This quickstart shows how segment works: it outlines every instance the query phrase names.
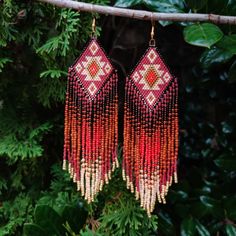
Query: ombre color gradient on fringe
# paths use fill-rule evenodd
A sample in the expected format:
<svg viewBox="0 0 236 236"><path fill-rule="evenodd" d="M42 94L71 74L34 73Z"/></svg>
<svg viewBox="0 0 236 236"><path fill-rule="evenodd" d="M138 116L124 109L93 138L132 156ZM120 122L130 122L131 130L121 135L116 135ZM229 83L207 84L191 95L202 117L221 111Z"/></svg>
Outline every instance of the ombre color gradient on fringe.
<svg viewBox="0 0 236 236"><path fill-rule="evenodd" d="M117 84L117 74L104 52L98 43L96 39L92 39L78 60L69 68L65 110L64 143L63 169L68 169L71 177L76 184L77 182L77 188L89 203L94 200L95 195L102 189L103 185L109 181L111 174L118 165L117 155L118 129L118 107Z"/></svg>
<svg viewBox="0 0 236 236"><path fill-rule="evenodd" d="M126 81L126 90L124 118L124 156L122 165L123 173L123 179L126 181L128 189L135 193L136 199L140 199L141 205L147 212L149 216L154 209L157 200L161 203L165 203L165 197L169 188L173 181L177 182L177 166L178 144L178 87L176 78L173 77L164 63L155 47L149 47L137 66Z"/></svg>

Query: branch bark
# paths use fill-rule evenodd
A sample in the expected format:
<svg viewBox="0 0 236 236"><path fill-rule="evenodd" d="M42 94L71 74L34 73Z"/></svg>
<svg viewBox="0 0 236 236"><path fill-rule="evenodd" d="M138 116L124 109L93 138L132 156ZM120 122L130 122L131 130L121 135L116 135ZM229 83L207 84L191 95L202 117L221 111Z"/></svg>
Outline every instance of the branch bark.
<svg viewBox="0 0 236 236"><path fill-rule="evenodd" d="M223 24L236 25L236 16L229 16L210 14L185 13L160 13L140 10L136 10L106 6L98 5L70 0L38 0L38 1L47 3L52 4L59 7L65 8L69 8L74 9L79 11L83 11L108 15L112 15L116 16L125 17L143 20L150 20L152 19L156 21L159 20L166 21L189 22L211 22L217 24Z"/></svg>

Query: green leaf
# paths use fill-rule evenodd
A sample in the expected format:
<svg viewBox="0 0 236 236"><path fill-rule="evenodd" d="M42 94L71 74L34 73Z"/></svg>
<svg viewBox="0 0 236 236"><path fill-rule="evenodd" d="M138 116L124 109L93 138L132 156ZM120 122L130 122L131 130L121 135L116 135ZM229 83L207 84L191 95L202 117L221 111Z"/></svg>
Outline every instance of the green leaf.
<svg viewBox="0 0 236 236"><path fill-rule="evenodd" d="M236 14L236 7L235 0L229 0L227 4L227 14L230 15L235 16Z"/></svg>
<svg viewBox="0 0 236 236"><path fill-rule="evenodd" d="M29 139L36 139L40 141L41 141L43 137L43 133L44 134L48 133L51 129L52 128L52 124L49 123L49 122L45 122L47 123L44 123L37 127L34 128L36 129L32 129L29 135Z"/></svg>
<svg viewBox="0 0 236 236"><path fill-rule="evenodd" d="M233 54L236 54L236 34L231 35L225 36L217 43L217 45L218 47L223 49Z"/></svg>
<svg viewBox="0 0 236 236"><path fill-rule="evenodd" d="M221 121L222 129L223 133L228 134L234 133L233 132L233 128L232 124L228 123L230 122L223 121L222 123Z"/></svg>
<svg viewBox="0 0 236 236"><path fill-rule="evenodd" d="M184 1L180 0L161 0L157 1L149 0L143 0L144 3L147 7L149 9L152 11L157 12L176 13L183 13L185 10L185 6ZM162 26L166 26L172 24L172 22L170 21L159 21L159 22Z"/></svg>
<svg viewBox="0 0 236 236"><path fill-rule="evenodd" d="M87 216L87 211L82 207L76 207L67 205L64 209L62 215L63 218L65 222L68 222L71 228L75 233L79 233L79 232L83 227L86 222Z"/></svg>
<svg viewBox="0 0 236 236"><path fill-rule="evenodd" d="M194 236L196 232L196 224L192 218L186 218L182 221L181 226L181 236Z"/></svg>
<svg viewBox="0 0 236 236"><path fill-rule="evenodd" d="M209 209L205 207L205 205L201 202L196 202L192 204L191 207L191 211L192 215L200 219L201 218L205 216L209 213Z"/></svg>
<svg viewBox="0 0 236 236"><path fill-rule="evenodd" d="M229 196L223 199L223 206L226 211L226 214L228 218L233 220L236 221L236 200L235 196L231 195L233 196Z"/></svg>
<svg viewBox="0 0 236 236"><path fill-rule="evenodd" d="M174 209L173 209L175 213L175 215L180 217L181 218L189 217L188 216L190 208L190 206L188 203L187 205L185 201L184 203L181 203L183 204L178 203L174 205Z"/></svg>
<svg viewBox="0 0 236 236"><path fill-rule="evenodd" d="M216 26L216 25L209 23L205 23L199 24L195 24L185 27L184 32L184 38L187 43L197 46L210 48L213 45L220 40L223 36L223 34L219 27Z"/></svg>
<svg viewBox="0 0 236 236"><path fill-rule="evenodd" d="M0 38L0 46L2 47L6 47L7 43L5 39Z"/></svg>
<svg viewBox="0 0 236 236"><path fill-rule="evenodd" d="M172 202L180 201L184 201L188 198L188 194L186 192L182 191L173 191L171 192L170 192L169 196L168 196Z"/></svg>
<svg viewBox="0 0 236 236"><path fill-rule="evenodd" d="M212 208L219 203L218 202L218 201L210 197L206 196L200 196L200 201L208 208Z"/></svg>
<svg viewBox="0 0 236 236"><path fill-rule="evenodd" d="M80 236L102 236L102 234L100 234L91 230L90 230L88 226L86 226L85 229L84 229L80 231Z"/></svg>
<svg viewBox="0 0 236 236"><path fill-rule="evenodd" d="M221 64L225 63L230 60L233 56L232 53L229 52L224 50L217 47L214 47L210 49L206 49L203 53L200 58L200 62L203 68L209 68L212 66Z"/></svg>
<svg viewBox="0 0 236 236"><path fill-rule="evenodd" d="M61 38L58 36L54 36L56 37L53 37L49 39L48 39L46 43L36 50L37 53L43 55L44 53L48 53L48 54L52 52L53 51L54 51L59 48Z"/></svg>
<svg viewBox="0 0 236 236"><path fill-rule="evenodd" d="M220 14L228 14L228 11L227 6L230 2L232 0L209 0L207 5L208 11L209 13ZM234 4L235 6L235 3Z"/></svg>
<svg viewBox="0 0 236 236"><path fill-rule="evenodd" d="M230 224L228 224L228 226L227 224L225 228L227 235L228 236L235 236L236 234L236 227Z"/></svg>
<svg viewBox="0 0 236 236"><path fill-rule="evenodd" d="M40 78L44 78L42 77L48 78L46 77L55 78L59 78L63 76L67 76L67 72L61 70L55 69L52 69L45 71L41 73L40 74Z"/></svg>
<svg viewBox="0 0 236 236"><path fill-rule="evenodd" d="M197 219L196 222L196 228L197 230L199 235L202 236L210 236L210 233L209 232L204 225L202 225Z"/></svg>
<svg viewBox="0 0 236 236"><path fill-rule="evenodd" d="M182 13L184 12L185 4L183 0L161 0L157 1L147 0L133 0L129 1L123 0L117 0L115 4L116 7L122 7L127 8L142 4L146 5L146 7L152 11L159 12L163 12ZM166 26L172 23L173 22L167 21L159 21L159 22L162 26Z"/></svg>
<svg viewBox="0 0 236 236"><path fill-rule="evenodd" d="M233 83L236 82L236 60L231 66L229 70L229 82Z"/></svg>
<svg viewBox="0 0 236 236"><path fill-rule="evenodd" d="M207 11L210 12L217 14L227 14L227 12L225 12L227 5L228 4L230 0L210 0L209 2L208 0L207 7Z"/></svg>
<svg viewBox="0 0 236 236"><path fill-rule="evenodd" d="M224 211L221 205L221 202L220 201L210 197L206 196L200 196L200 200L203 204L208 210L210 214L214 216L216 218L221 218L224 213Z"/></svg>
<svg viewBox="0 0 236 236"><path fill-rule="evenodd" d="M235 171L236 169L236 159L232 157L223 156L215 160L214 159L214 163L217 164L215 165L222 169L228 171Z"/></svg>
<svg viewBox="0 0 236 236"><path fill-rule="evenodd" d="M114 6L116 7L120 7L127 8L140 4L144 1L140 0L129 0L131 1L123 0L117 0Z"/></svg>
<svg viewBox="0 0 236 236"><path fill-rule="evenodd" d="M208 0L186 0L186 2L187 6L188 6L195 11L201 9L206 5L207 1Z"/></svg>
<svg viewBox="0 0 236 236"><path fill-rule="evenodd" d="M65 97L66 80L64 80L60 78L55 78L53 79L46 77L41 82L38 87L39 91L38 97L40 104L41 102L44 106L49 107L51 106L52 101L56 102L60 102L64 101Z"/></svg>
<svg viewBox="0 0 236 236"><path fill-rule="evenodd" d="M4 178L0 176L0 194L2 194L2 190L7 190L8 189L7 186L7 182L5 178L4 180Z"/></svg>
<svg viewBox="0 0 236 236"><path fill-rule="evenodd" d="M42 227L49 235L56 235L61 236L59 235L64 235L63 221L56 211L47 205L38 205L35 210L35 223Z"/></svg>
<svg viewBox="0 0 236 236"><path fill-rule="evenodd" d="M8 58L0 58L0 72L2 72L3 67L4 69L5 64L10 63L8 62L12 62L12 60Z"/></svg>
<svg viewBox="0 0 236 236"><path fill-rule="evenodd" d="M184 1L180 0L161 0L157 1L149 0L144 0L145 5L151 10L159 12L176 13L183 13L184 11L185 6Z"/></svg>
<svg viewBox="0 0 236 236"><path fill-rule="evenodd" d="M32 223L25 223L24 225L23 232L23 236L49 236L51 235L49 235L45 232L43 228L36 224Z"/></svg>
<svg viewBox="0 0 236 236"><path fill-rule="evenodd" d="M165 232L165 235L174 235L175 228L174 227L172 220L169 215L165 213L164 215L161 211L161 213L159 213L158 218L158 228L161 232Z"/></svg>

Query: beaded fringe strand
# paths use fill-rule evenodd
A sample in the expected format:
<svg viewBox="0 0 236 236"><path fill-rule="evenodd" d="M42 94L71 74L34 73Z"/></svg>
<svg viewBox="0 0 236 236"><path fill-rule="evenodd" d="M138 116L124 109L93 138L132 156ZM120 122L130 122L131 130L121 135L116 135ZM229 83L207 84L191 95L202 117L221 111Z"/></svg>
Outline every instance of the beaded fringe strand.
<svg viewBox="0 0 236 236"><path fill-rule="evenodd" d="M131 76L126 79L126 92L124 112L124 155L122 166L122 175L127 184L127 188L134 192L136 199L140 199L141 205L147 212L149 216L154 209L156 201L166 204L165 198L172 183L177 181L177 166L178 144L178 87L176 78L169 76L169 72L161 60L155 49L149 48L144 58L135 70ZM145 99L143 95L147 90L143 81L146 79L145 83L154 82L153 76L149 82L147 78L142 77L139 82L138 78L143 69L148 67L147 57L154 61L155 55L158 55L157 63L156 67L163 76L166 74L169 80L164 85L162 93L160 93L155 106L150 107ZM156 81L161 78L157 74L155 70ZM150 63L150 70L153 71L153 63ZM150 86L150 91L153 92L154 88ZM160 91L161 87L156 90ZM147 75L148 72L143 76Z"/></svg>
<svg viewBox="0 0 236 236"><path fill-rule="evenodd" d="M72 66L69 70L69 75L66 96L65 114L64 141L63 170L68 170L70 176L77 185L77 188L89 203L93 201L95 196L102 188L104 184L108 182L111 177L111 174L119 165L117 157L118 125L118 107L117 84L117 73L113 72L109 79L93 100L87 97L83 87L78 83L78 79Z"/></svg>

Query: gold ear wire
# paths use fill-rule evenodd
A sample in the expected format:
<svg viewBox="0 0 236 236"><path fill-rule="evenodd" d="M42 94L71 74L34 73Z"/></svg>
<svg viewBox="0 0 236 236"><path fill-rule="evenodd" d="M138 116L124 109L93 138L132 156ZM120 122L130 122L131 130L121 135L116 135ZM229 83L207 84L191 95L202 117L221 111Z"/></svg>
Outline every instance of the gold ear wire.
<svg viewBox="0 0 236 236"><path fill-rule="evenodd" d="M154 33L155 29L155 21L153 19L153 14L152 12L151 19L151 24L152 24L150 36L151 36L149 43L149 46L151 46L155 47L156 43L154 38L155 32Z"/></svg>
<svg viewBox="0 0 236 236"><path fill-rule="evenodd" d="M97 18L93 17L92 24L92 37L95 37L96 35L96 19Z"/></svg>

